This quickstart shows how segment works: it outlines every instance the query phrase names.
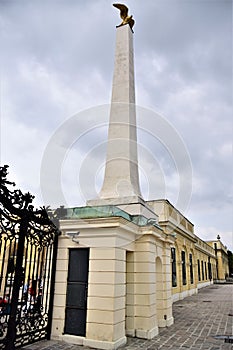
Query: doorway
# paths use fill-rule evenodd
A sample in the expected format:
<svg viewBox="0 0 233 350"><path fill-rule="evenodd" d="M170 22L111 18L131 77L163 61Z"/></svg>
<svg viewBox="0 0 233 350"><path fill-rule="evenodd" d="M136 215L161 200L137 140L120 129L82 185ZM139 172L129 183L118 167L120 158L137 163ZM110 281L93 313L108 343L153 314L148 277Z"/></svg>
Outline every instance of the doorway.
<svg viewBox="0 0 233 350"><path fill-rule="evenodd" d="M86 336L86 323L87 303L88 281L89 259L89 248L79 248L77 249L69 249L69 262L68 273L66 301L65 324L65 329L64 333L67 334L79 336Z"/></svg>

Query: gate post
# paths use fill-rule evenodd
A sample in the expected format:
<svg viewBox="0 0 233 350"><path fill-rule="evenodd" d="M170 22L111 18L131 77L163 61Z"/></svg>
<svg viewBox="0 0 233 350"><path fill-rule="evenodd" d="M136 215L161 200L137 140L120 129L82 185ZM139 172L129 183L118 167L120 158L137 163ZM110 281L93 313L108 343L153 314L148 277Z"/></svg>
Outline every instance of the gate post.
<svg viewBox="0 0 233 350"><path fill-rule="evenodd" d="M28 224L28 220L24 217L23 217L20 224L19 236L17 254L15 270L15 276L13 284L12 297L10 303L10 314L8 324L8 328L6 337L5 342L5 350L14 350L15 346L14 344L16 337L16 323L18 303L19 293L22 281L22 272L23 274L22 265L23 261L24 249L25 240Z"/></svg>
<svg viewBox="0 0 233 350"><path fill-rule="evenodd" d="M52 323L53 309L54 300L55 282L56 267L57 261L58 242L58 235L56 235L54 239L53 250L53 259L52 264L51 279L50 296L49 307L48 316L47 335L47 339L50 340L51 336ZM59 227L59 221L57 221L57 227Z"/></svg>

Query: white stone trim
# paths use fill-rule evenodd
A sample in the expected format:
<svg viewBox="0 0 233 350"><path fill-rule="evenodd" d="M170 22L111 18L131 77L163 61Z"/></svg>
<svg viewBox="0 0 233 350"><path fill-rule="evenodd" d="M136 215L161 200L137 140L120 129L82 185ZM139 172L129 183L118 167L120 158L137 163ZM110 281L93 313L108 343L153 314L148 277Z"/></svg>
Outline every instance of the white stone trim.
<svg viewBox="0 0 233 350"><path fill-rule="evenodd" d="M202 288L210 285L213 284L213 281L208 281L206 282L202 282L197 284L197 289L201 289Z"/></svg>
<svg viewBox="0 0 233 350"><path fill-rule="evenodd" d="M198 293L198 288L194 288L178 293L172 295L172 301L173 303L177 301L182 300L187 297Z"/></svg>
<svg viewBox="0 0 233 350"><path fill-rule="evenodd" d="M131 337L135 337L135 331L136 333L135 329L126 329L126 335Z"/></svg>
<svg viewBox="0 0 233 350"><path fill-rule="evenodd" d="M174 324L174 317L171 317L167 319L166 322L166 326L169 327Z"/></svg>
<svg viewBox="0 0 233 350"><path fill-rule="evenodd" d="M83 345L84 340L85 338L80 336L76 336L72 335L64 334L65 335L61 335L58 337L60 341L63 341L70 344ZM53 338L52 336L52 339L56 339L58 338Z"/></svg>
<svg viewBox="0 0 233 350"><path fill-rule="evenodd" d="M70 335L66 334L55 338L55 337L51 339L58 339L67 343L85 346L89 346L94 348L106 350L115 350L119 348L120 346L125 345L127 341L126 337L121 338L114 342L101 341L89 339L86 339L85 337Z"/></svg>
<svg viewBox="0 0 233 350"><path fill-rule="evenodd" d="M158 325L161 329L162 328L166 327L167 323L166 325L166 320L162 319L159 319L158 321Z"/></svg>
<svg viewBox="0 0 233 350"><path fill-rule="evenodd" d="M125 345L127 341L127 337L123 337L114 342L102 341L101 341L89 339L84 338L83 344L84 346L88 346L92 348L94 348L106 350L115 350L119 348L121 346Z"/></svg>
<svg viewBox="0 0 233 350"><path fill-rule="evenodd" d="M142 330L140 329L136 330L136 337L138 338L147 339L151 339L158 335L159 334L159 330L158 327L154 327L153 329L149 330Z"/></svg>
<svg viewBox="0 0 233 350"><path fill-rule="evenodd" d="M171 326L174 322L174 318L172 317L169 318L165 320L166 319L162 319L158 320L158 324L159 328L163 328Z"/></svg>

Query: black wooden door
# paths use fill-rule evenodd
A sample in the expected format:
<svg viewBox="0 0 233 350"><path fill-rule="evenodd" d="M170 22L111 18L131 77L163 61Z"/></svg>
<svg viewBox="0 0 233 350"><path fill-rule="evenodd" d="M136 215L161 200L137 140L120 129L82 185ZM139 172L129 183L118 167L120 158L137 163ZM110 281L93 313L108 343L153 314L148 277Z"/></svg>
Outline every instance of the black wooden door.
<svg viewBox="0 0 233 350"><path fill-rule="evenodd" d="M87 301L88 279L89 255L89 249L83 248L76 249L69 249L69 262L68 275L67 288L66 309L65 330L65 334L68 334L80 336L85 336L86 330L86 319Z"/></svg>

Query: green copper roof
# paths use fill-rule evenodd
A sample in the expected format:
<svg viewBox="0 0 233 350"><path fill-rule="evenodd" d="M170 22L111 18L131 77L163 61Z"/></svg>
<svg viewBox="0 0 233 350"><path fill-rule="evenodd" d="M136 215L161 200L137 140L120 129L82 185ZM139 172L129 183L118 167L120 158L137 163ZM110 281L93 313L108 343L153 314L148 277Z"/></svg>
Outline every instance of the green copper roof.
<svg viewBox="0 0 233 350"><path fill-rule="evenodd" d="M65 209L66 213L64 216L64 219L86 219L93 218L116 217L121 217L139 226L144 226L151 225L155 226L159 228L159 226L154 219L148 219L145 217L141 215L131 215L115 206L111 205L106 205L108 206L89 206L81 207L67 208Z"/></svg>
<svg viewBox="0 0 233 350"><path fill-rule="evenodd" d="M80 218L84 219L85 218L92 218L113 217L122 217L126 219L126 220L130 220L130 216L129 214L114 206L109 205L107 206L93 206L87 207L89 206L83 207L67 208L67 218L76 218L76 219Z"/></svg>

